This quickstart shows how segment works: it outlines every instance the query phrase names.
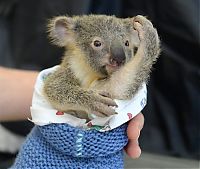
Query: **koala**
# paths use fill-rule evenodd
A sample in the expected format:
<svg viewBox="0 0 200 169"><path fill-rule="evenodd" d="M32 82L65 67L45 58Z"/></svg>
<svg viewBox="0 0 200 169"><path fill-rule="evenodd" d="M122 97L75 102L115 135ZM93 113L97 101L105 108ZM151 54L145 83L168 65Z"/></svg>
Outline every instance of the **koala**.
<svg viewBox="0 0 200 169"><path fill-rule="evenodd" d="M143 82L147 81L153 64L156 62L160 52L160 41L156 30L147 18L139 15L131 18L120 19L114 16L98 15L84 15L71 17L65 16L59 16L52 19L48 26L49 37L54 44L65 49L65 53L59 68L47 77L44 83L43 93L45 97L55 109L66 113L71 112L76 112L76 116L85 118L86 113L92 113L100 117L110 116L116 113L112 106L117 106L114 99L129 99L133 97Z"/></svg>
<svg viewBox="0 0 200 169"><path fill-rule="evenodd" d="M84 15L71 17L63 16L59 16L52 19L49 24L49 36L54 44L60 47L65 47L65 52L61 63L54 71L43 78L42 93L45 98L56 110L71 114L77 117L89 120L88 112L100 117L110 116L116 113L112 106L117 106L114 99L131 99L139 89L142 83L147 81L152 66L155 62L159 55L160 47L160 41L156 30L148 19L142 16L136 16L132 18L121 19L114 16L98 15ZM36 125L28 136L21 148L13 166L9 169L48 168L54 169L75 168L79 168L83 169L88 168L92 169L97 168L122 169L124 163L123 148L128 144L127 129L127 123L107 132L100 132L94 129L88 130L63 123L61 124L50 124L42 126Z"/></svg>

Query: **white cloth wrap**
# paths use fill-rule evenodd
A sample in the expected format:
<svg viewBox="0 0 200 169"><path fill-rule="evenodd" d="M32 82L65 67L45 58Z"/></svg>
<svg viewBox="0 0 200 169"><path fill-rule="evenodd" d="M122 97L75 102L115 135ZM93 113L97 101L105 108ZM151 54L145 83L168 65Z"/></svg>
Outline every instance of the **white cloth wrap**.
<svg viewBox="0 0 200 169"><path fill-rule="evenodd" d="M91 114L90 117L92 117L91 121L87 122L86 121L85 119L81 119L67 113L60 112L52 107L49 102L45 99L42 93L43 85L44 85L43 81L45 80L46 76L55 71L59 66L57 66L41 71L38 75L34 90L32 102L32 103L31 109L30 107L32 119L29 121L31 121L37 125L41 125L40 126L49 124L54 123L66 123L72 126L77 127L90 128L94 128L100 131L105 131L113 129L123 124L131 119L139 113L145 107L147 99L147 92L146 85L144 82L140 88L133 98L130 100L115 100L118 106L119 107L115 109L118 114L108 117L102 118Z"/></svg>

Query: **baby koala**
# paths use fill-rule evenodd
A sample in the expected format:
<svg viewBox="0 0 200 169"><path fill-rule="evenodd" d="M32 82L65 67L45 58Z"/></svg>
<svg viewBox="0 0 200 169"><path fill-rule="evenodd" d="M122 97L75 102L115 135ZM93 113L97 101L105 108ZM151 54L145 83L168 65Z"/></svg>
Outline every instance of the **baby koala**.
<svg viewBox="0 0 200 169"><path fill-rule="evenodd" d="M41 87L46 100L52 105L54 109L67 113L76 112L75 116L87 119L87 113L91 113L101 117L109 116L115 114L115 110L111 106L117 106L113 99L131 99L140 87L142 83L147 80L152 66L159 54L160 48L158 35L156 29L152 26L151 22L142 16L137 16L132 18L120 19L114 16L96 15L90 15L86 16L81 16L69 17L63 16L54 18L49 25L49 34L53 42L60 47L65 47L65 54L62 62L57 69L42 80L44 87ZM53 123L46 125L35 125L31 132L27 137L21 148L13 166L9 169L40 169L123 169L124 160L123 149L127 144L128 140L126 132L127 128L127 124L122 125L109 131L101 132L94 129L89 130L84 128L72 126L66 123L60 123L58 124Z"/></svg>
<svg viewBox="0 0 200 169"><path fill-rule="evenodd" d="M49 23L49 35L53 43L61 47L65 47L65 53L61 65L55 72L48 76L44 83L44 88L43 93L52 106L59 111L68 112L76 112L76 116L82 118L87 118L87 113L92 113L100 117L109 116L115 114L115 110L111 106L117 106L113 99L119 99L126 100L132 98L135 93L141 85L141 84L147 80L152 66L158 57L160 49L159 40L157 32L149 20L142 16L138 16L131 18L121 19L114 16L96 15L85 16L65 17L67 16L56 17Z"/></svg>

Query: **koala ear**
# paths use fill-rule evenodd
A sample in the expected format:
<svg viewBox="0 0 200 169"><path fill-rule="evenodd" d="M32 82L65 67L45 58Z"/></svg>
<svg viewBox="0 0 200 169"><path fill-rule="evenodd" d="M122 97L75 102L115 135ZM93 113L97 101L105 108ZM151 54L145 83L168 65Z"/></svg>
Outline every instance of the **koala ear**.
<svg viewBox="0 0 200 169"><path fill-rule="evenodd" d="M72 18L64 16L58 16L60 17L56 17L49 21L48 27L48 31L49 35L50 38L53 43L61 47L63 47L67 45L67 43L73 40L73 33L74 23Z"/></svg>

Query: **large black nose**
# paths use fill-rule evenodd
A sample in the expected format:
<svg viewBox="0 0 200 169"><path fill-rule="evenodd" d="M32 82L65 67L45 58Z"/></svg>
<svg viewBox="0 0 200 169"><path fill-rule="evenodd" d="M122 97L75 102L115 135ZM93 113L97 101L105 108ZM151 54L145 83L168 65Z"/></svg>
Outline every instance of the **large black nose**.
<svg viewBox="0 0 200 169"><path fill-rule="evenodd" d="M122 46L119 42L119 41L116 40L112 42L110 50L111 54L111 61L117 62L118 65L120 65L124 63L125 63L125 59L126 59L124 50Z"/></svg>

